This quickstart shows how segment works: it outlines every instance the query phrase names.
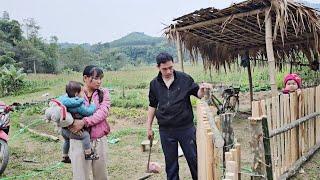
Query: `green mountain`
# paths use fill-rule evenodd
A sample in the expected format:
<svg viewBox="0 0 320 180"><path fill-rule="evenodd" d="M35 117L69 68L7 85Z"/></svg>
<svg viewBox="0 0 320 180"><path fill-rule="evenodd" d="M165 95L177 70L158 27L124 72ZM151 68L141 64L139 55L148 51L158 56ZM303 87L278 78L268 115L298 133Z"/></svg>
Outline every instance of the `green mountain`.
<svg viewBox="0 0 320 180"><path fill-rule="evenodd" d="M142 32L133 32L117 40L110 42L110 47L114 47L129 46L146 45L154 45L160 43L165 40L164 38L160 37L152 37L147 35Z"/></svg>

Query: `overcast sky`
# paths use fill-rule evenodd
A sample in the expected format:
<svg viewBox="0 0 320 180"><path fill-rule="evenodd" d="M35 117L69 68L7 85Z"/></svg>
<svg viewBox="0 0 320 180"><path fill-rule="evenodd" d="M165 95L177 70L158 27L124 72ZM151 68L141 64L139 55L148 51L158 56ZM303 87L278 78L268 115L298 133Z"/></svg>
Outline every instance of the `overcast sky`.
<svg viewBox="0 0 320 180"><path fill-rule="evenodd" d="M0 12L8 11L11 19L15 19L22 23L22 20L28 18L34 18L37 23L41 27L40 34L43 37L48 39L53 35L58 36L59 42L87 43L108 42L117 39L131 32L143 32L152 36L161 36L163 27L172 23L171 19L202 8L213 7L221 9L231 5L234 2L240 2L243 0L0 0ZM311 2L320 2L320 0L308 0Z"/></svg>

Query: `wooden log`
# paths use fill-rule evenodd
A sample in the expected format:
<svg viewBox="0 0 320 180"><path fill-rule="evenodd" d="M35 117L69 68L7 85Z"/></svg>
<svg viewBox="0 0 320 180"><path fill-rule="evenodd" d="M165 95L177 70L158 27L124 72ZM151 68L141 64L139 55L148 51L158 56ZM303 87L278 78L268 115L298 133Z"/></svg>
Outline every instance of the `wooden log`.
<svg viewBox="0 0 320 180"><path fill-rule="evenodd" d="M268 125L268 121L266 117L263 117L262 120L262 124L264 136L263 140L264 148L265 157L266 167L267 178L268 180L272 180L273 179L272 162L271 150L270 141Z"/></svg>
<svg viewBox="0 0 320 180"><path fill-rule="evenodd" d="M287 131L292 129L296 127L302 123L303 123L307 121L320 115L320 112L316 112L312 113L293 122L282 127L271 131L270 136L271 137L273 137Z"/></svg>
<svg viewBox="0 0 320 180"><path fill-rule="evenodd" d="M282 180L288 179L292 176L295 175L303 164L304 163L320 148L320 143L317 144L311 148L310 149L307 153L299 158L293 165L293 166L288 169L288 171L287 171L280 176L279 179Z"/></svg>

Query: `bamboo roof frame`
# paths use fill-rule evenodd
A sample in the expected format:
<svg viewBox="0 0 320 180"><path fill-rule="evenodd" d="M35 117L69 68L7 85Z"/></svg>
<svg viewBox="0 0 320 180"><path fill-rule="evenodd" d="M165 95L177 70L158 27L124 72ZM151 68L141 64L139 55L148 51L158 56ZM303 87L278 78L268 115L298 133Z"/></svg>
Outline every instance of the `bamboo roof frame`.
<svg viewBox="0 0 320 180"><path fill-rule="evenodd" d="M272 24L272 39L275 63L288 61L294 64L301 63L301 53L308 60L309 64L315 61L319 62L319 58L320 46L319 42L320 28L320 19L319 12L312 8L296 2L292 0L248 0L221 10L211 7L199 10L174 19L175 23L165 28L165 33L168 39L173 41L177 41L177 32L179 32L179 41L190 54L194 60L199 54L202 58L205 69L214 67L218 69L232 63L236 62L239 56L244 55L247 50L251 59L266 59L267 55L266 44L266 15L270 16Z"/></svg>

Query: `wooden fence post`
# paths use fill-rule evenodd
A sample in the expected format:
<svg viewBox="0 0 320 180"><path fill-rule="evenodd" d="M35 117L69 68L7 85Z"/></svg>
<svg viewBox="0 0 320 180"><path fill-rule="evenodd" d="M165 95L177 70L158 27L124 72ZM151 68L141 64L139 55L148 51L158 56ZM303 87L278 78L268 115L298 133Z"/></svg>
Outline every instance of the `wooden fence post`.
<svg viewBox="0 0 320 180"><path fill-rule="evenodd" d="M269 131L267 119L268 118L264 117L262 119L263 134L264 134L263 138L264 150L265 156L266 168L267 178L268 180L272 180L273 178L272 166L271 151L270 142Z"/></svg>
<svg viewBox="0 0 320 180"><path fill-rule="evenodd" d="M261 110L259 101L255 101L253 102L252 103L252 117L249 117L250 125L251 129L252 137L251 141L249 142L254 156L252 169L253 173L257 176L251 176L251 179L257 180L264 179L261 177L265 175L265 171L263 163L264 155L262 144L262 138L263 134L262 129L261 119L260 114L261 116L260 110Z"/></svg>

